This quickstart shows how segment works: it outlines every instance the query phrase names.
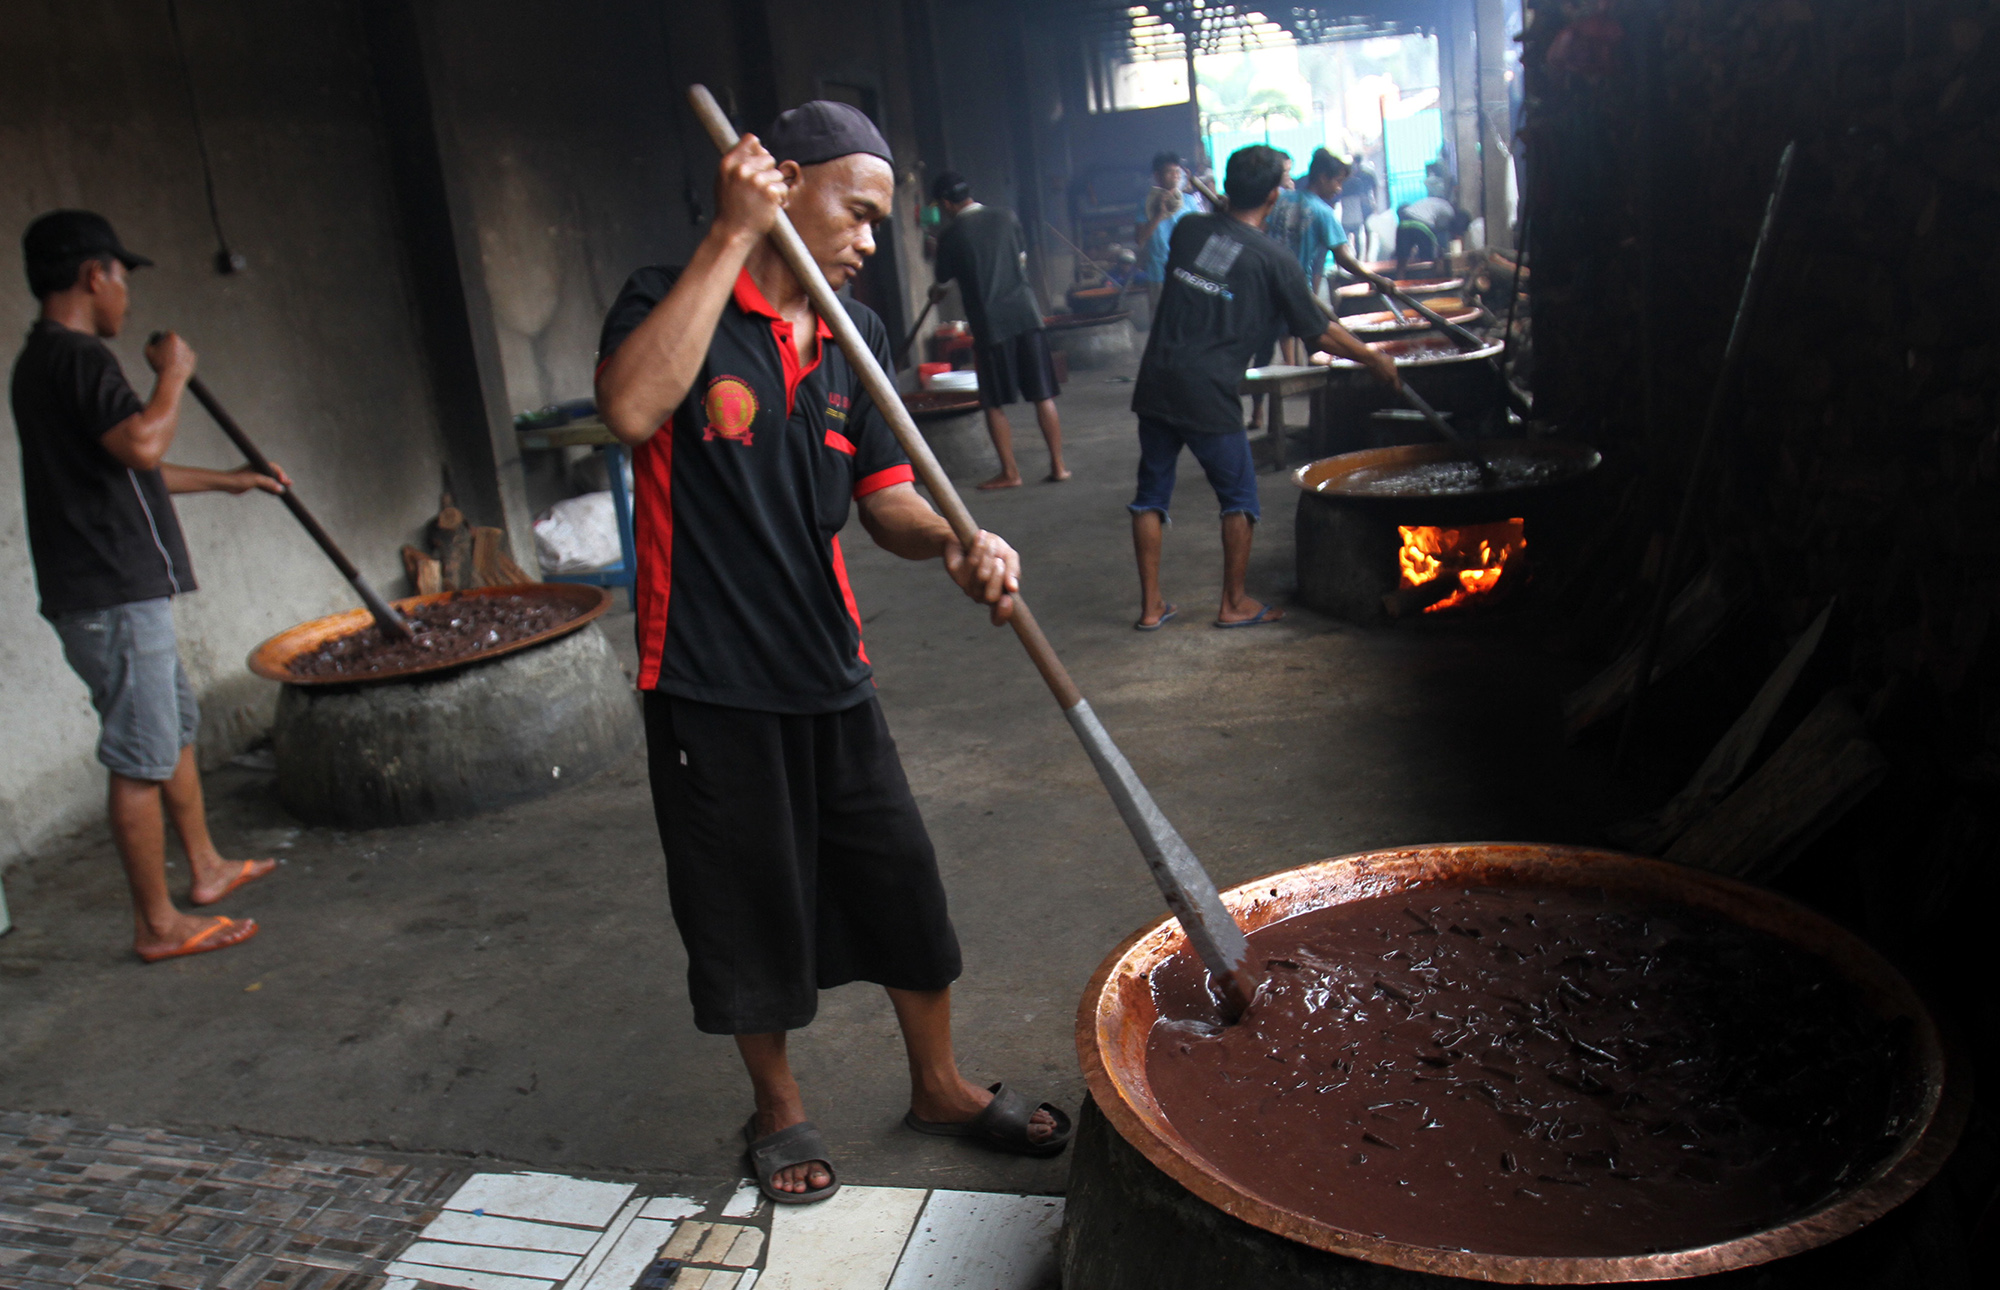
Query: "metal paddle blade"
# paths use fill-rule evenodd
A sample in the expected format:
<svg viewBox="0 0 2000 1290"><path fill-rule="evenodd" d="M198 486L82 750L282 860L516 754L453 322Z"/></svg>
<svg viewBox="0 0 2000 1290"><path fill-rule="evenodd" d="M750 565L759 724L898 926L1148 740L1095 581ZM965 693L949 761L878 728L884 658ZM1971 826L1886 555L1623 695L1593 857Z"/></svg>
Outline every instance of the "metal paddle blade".
<svg viewBox="0 0 2000 1290"><path fill-rule="evenodd" d="M1249 946L1242 930L1222 902L1211 877L1159 807L1085 700L1081 700L1064 712L1135 839L1171 911L1224 996L1228 1020L1233 1021L1250 1005L1258 983L1248 969Z"/></svg>

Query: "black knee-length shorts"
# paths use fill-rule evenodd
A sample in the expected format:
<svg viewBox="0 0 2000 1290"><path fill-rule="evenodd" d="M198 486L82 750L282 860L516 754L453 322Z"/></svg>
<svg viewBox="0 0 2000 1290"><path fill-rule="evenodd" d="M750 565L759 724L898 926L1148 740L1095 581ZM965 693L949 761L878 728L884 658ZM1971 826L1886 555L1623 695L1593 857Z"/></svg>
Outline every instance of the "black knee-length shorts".
<svg viewBox="0 0 2000 1290"><path fill-rule="evenodd" d="M698 1030L722 1035L800 1029L814 1018L818 991L860 980L910 990L940 990L961 973L961 957L932 847L876 699L824 715L786 715L731 708L650 692L644 696L651 786L666 861L672 912L689 957L689 989Z"/></svg>

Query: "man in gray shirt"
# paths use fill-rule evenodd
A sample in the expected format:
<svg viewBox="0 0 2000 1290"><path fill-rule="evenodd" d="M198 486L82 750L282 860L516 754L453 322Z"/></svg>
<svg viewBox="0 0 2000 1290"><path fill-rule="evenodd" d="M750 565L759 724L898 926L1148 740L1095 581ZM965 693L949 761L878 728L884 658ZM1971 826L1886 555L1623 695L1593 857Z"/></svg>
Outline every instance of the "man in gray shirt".
<svg viewBox="0 0 2000 1290"><path fill-rule="evenodd" d="M1025 251L1019 221L1011 211L977 204L964 177L948 170L933 182L932 195L950 221L939 240L932 300L942 298L946 283L957 280L974 340L980 400L1001 467L1000 474L978 486L982 489L1012 488L1023 483L1012 449L1012 431L1003 408L1018 399L1032 403L1050 454L1050 483L1071 478L1062 460L1061 433L1055 402L1059 389L1045 337L1040 309L1025 276Z"/></svg>

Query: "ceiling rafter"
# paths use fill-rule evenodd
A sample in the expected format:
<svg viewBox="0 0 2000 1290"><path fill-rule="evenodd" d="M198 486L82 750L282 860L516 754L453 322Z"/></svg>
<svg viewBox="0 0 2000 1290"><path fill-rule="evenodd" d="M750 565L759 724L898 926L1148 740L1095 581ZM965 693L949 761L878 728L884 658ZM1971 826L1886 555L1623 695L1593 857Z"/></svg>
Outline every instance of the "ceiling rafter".
<svg viewBox="0 0 2000 1290"><path fill-rule="evenodd" d="M1146 3L1129 3L1118 0L1073 0L1059 6L1105 58L1119 62L1185 58L1190 35L1197 54L1226 53L1288 45L1435 31L1440 15L1440 0L1331 0L1325 3L1258 3L1254 0L1150 0Z"/></svg>

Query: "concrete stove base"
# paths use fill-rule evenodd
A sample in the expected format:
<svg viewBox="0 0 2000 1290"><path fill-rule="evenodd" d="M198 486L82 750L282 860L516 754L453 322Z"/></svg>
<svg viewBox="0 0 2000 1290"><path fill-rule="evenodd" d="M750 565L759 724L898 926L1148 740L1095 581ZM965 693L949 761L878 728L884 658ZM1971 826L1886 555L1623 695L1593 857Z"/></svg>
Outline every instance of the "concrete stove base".
<svg viewBox="0 0 2000 1290"><path fill-rule="evenodd" d="M950 406L927 409L912 403L910 409L920 431L949 479L956 483L976 483L991 478L999 472L999 463L983 412L975 401L963 407Z"/></svg>
<svg viewBox="0 0 2000 1290"><path fill-rule="evenodd" d="M1129 313L1123 312L1095 319L1078 318L1047 326L1047 340L1051 351L1065 355L1072 371L1100 369L1128 361L1135 349L1132 323Z"/></svg>
<svg viewBox="0 0 2000 1290"><path fill-rule="evenodd" d="M603 632L593 624L540 646L431 677L348 686L283 686L273 729L279 798L288 811L308 822L354 829L407 824L465 816L546 795L629 755L642 738L638 699Z"/></svg>
<svg viewBox="0 0 2000 1290"><path fill-rule="evenodd" d="M1396 591L1399 581L1397 557L1401 541L1395 524L1376 514L1344 506L1302 491L1299 497L1295 522L1296 570L1299 601L1312 608L1360 625L1380 625L1390 620L1384 600Z"/></svg>

